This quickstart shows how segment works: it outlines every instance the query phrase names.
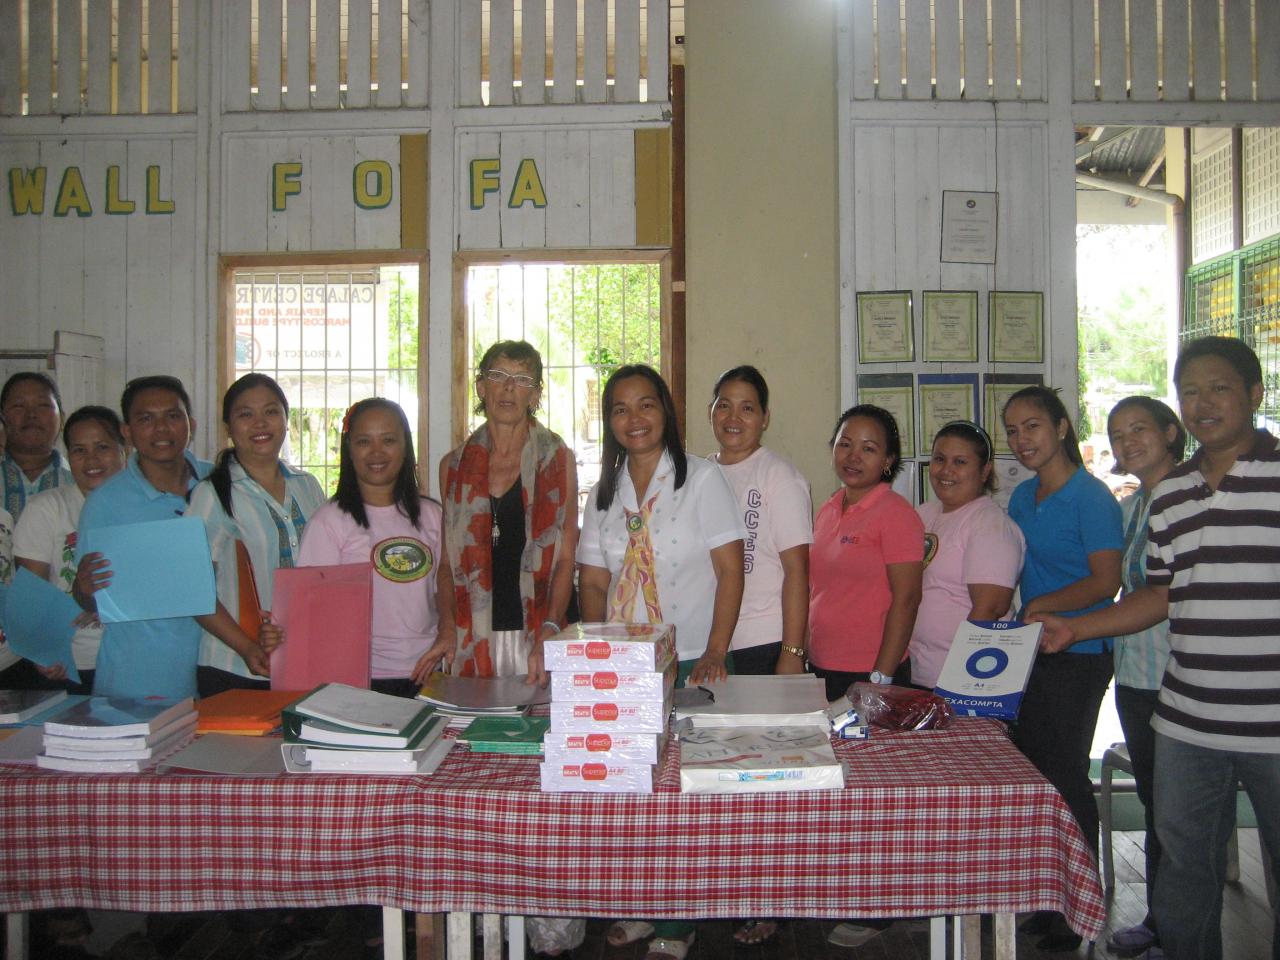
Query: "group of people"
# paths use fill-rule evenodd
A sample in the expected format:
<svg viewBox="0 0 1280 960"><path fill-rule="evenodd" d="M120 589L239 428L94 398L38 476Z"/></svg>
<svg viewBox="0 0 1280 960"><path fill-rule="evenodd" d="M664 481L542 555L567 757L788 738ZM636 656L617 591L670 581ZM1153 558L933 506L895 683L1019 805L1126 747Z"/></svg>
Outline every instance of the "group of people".
<svg viewBox="0 0 1280 960"><path fill-rule="evenodd" d="M837 488L813 515L809 485L794 465L762 444L770 419L770 388L756 367L734 366L714 383L708 413L718 449L707 459L686 453L671 392L659 373L646 365L620 366L602 388L603 463L579 530L574 453L535 418L543 388L542 357L524 341L501 341L485 351L474 382L483 424L439 464L440 503L423 494L408 421L398 405L378 397L354 404L342 422L338 490L327 500L314 479L282 462L289 402L272 378L252 372L230 385L221 409L230 444L211 466L190 455L191 404L180 381L158 375L129 382L117 414L96 405L64 417L56 385L41 373L16 373L0 394L6 443L0 553L13 561L70 592L85 611L72 648L82 690L111 695L186 695L262 685L282 630L270 620L272 572L281 567L373 561L372 673L374 689L410 697L435 668L470 676L519 675L545 683L542 643L573 618L675 624L680 682L712 682L730 673L815 673L833 700L856 681L932 687L962 620L1039 619L1045 631L1012 738L1063 797L1096 853L1099 819L1089 776L1089 751L1100 704L1114 671L1119 709L1148 821L1149 915L1141 926L1117 932L1114 947L1176 957L1218 957L1221 885L1237 780L1251 793L1266 848L1280 854L1280 559L1272 532L1280 523L1280 458L1276 438L1252 425L1263 392L1259 360L1241 341L1207 337L1184 348L1174 375L1186 428L1201 446L1184 464L1185 429L1167 405L1144 396L1121 400L1107 422L1118 470L1137 476L1141 488L1121 505L1084 467L1071 419L1055 390L1030 385L1007 400L1000 426L1016 459L1034 475L1013 491L1007 513L993 500L995 447L986 429L971 421L948 422L932 439L928 475L933 497L916 508L891 488L903 464L899 428L890 412L865 403L842 412L828 441ZM84 530L185 514L204 520L216 570L218 608L199 618L98 625L93 595L111 581L111 558L76 550ZM608 930L614 946L653 936L650 957L681 960L693 937L693 924L622 920ZM0 687L65 684L65 665L41 666L0 660ZM1046 949L1072 949L1080 942L1057 914L1024 923ZM888 924L868 917L837 926L834 941L856 946ZM745 943L773 935L777 920L750 920L736 934ZM394 570L382 560L389 543L399 547Z"/></svg>

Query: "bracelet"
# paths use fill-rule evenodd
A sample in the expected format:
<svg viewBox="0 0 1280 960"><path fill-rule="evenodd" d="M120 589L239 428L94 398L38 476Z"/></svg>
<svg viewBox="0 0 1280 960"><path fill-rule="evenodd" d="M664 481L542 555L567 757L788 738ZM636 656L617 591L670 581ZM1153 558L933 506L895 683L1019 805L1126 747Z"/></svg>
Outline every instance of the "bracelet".
<svg viewBox="0 0 1280 960"><path fill-rule="evenodd" d="M555 632L560 632L561 628L560 624L558 622L548 619L543 621L542 628L548 625L552 626Z"/></svg>
<svg viewBox="0 0 1280 960"><path fill-rule="evenodd" d="M792 654L803 661L806 659L806 652L804 648L794 645L787 644L783 643L781 646L782 651Z"/></svg>

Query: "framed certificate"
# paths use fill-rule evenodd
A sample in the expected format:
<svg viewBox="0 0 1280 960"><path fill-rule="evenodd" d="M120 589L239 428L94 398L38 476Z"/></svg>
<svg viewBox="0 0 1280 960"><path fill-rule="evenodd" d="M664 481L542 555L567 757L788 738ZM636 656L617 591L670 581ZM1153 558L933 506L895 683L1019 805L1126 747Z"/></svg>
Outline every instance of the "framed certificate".
<svg viewBox="0 0 1280 960"><path fill-rule="evenodd" d="M909 362L914 360L912 292L900 291L857 293L858 359L860 363L894 362Z"/></svg>
<svg viewBox="0 0 1280 960"><path fill-rule="evenodd" d="M910 373L896 374L863 374L858 377L858 404L873 404L883 408L892 414L898 426L902 450L901 457L904 461L915 456L913 379Z"/></svg>
<svg viewBox="0 0 1280 960"><path fill-rule="evenodd" d="M978 362L977 329L978 291L927 291L923 291L923 361Z"/></svg>
<svg viewBox="0 0 1280 960"><path fill-rule="evenodd" d="M997 458L995 464L996 489L993 497L1007 512L1009 501L1013 492L1019 484L1035 475L1032 471L1024 467L1015 459Z"/></svg>
<svg viewBox="0 0 1280 960"><path fill-rule="evenodd" d="M984 424L993 442L995 456L1011 457L1012 452L1008 445L1001 413L1006 403L1011 396L1026 386L1043 384L1043 377L1038 374L985 374L984 379Z"/></svg>
<svg viewBox="0 0 1280 960"><path fill-rule="evenodd" d="M918 462L918 502L922 504L936 499L929 478L929 461ZM929 550L927 535L926 540L926 551Z"/></svg>
<svg viewBox="0 0 1280 960"><path fill-rule="evenodd" d="M995 192L944 191L942 203L942 228L940 261L947 262L995 264L996 260L998 196Z"/></svg>
<svg viewBox="0 0 1280 960"><path fill-rule="evenodd" d="M991 362L1044 363L1043 335L1043 294L1039 292L1007 291L992 291L989 295L989 349Z"/></svg>
<svg viewBox="0 0 1280 960"><path fill-rule="evenodd" d="M931 451L933 438L944 424L954 420L965 420L976 421L979 393L978 374L921 374L918 378L920 417L920 439L922 454Z"/></svg>

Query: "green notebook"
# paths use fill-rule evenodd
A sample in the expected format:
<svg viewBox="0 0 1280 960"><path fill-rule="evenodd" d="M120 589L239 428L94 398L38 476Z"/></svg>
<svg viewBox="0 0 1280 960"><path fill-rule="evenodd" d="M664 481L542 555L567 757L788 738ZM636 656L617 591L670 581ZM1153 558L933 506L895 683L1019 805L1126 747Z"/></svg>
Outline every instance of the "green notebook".
<svg viewBox="0 0 1280 960"><path fill-rule="evenodd" d="M541 755L543 751L543 740L550 723L549 717L520 717L483 717L473 720L458 737L459 741L466 744L472 752L509 754L516 755Z"/></svg>

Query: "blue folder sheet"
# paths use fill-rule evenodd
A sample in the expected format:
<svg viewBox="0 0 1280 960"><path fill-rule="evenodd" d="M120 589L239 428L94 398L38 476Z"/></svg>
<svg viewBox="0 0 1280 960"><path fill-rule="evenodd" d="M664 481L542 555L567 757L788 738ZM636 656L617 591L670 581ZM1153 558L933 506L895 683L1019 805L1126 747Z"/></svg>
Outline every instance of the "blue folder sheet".
<svg viewBox="0 0 1280 960"><path fill-rule="evenodd" d="M64 665L68 677L74 682L79 682L80 678L72 657L71 641L76 630L75 621L82 611L73 599L54 585L40 578L24 567L19 567L16 572L5 601L3 624L7 641L14 653L41 666Z"/></svg>
<svg viewBox="0 0 1280 960"><path fill-rule="evenodd" d="M80 553L101 552L110 563L111 581L109 586L95 594L99 617L103 623L204 615L214 612L216 604L214 573L204 523L196 516L102 527L88 531L82 538Z"/></svg>

